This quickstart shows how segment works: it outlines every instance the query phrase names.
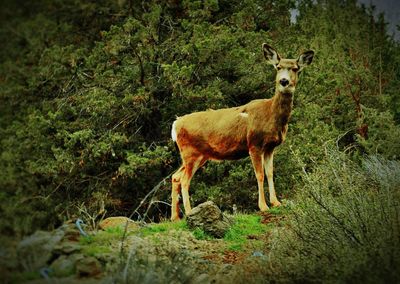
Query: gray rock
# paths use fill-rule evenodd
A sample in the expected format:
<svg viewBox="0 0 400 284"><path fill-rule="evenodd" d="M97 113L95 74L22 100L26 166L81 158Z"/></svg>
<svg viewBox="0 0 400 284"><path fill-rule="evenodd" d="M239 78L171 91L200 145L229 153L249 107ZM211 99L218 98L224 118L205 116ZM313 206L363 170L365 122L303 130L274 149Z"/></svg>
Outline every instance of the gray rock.
<svg viewBox="0 0 400 284"><path fill-rule="evenodd" d="M67 241L63 240L61 243L57 244L54 248L54 253L57 254L69 254L78 252L82 249L80 244L78 242L72 241Z"/></svg>
<svg viewBox="0 0 400 284"><path fill-rule="evenodd" d="M254 251L252 255L254 257L263 257L264 255L262 252L258 251Z"/></svg>
<svg viewBox="0 0 400 284"><path fill-rule="evenodd" d="M62 226L62 227L65 232L64 240L74 241L78 242L81 235L81 234L78 229L74 223L70 223Z"/></svg>
<svg viewBox="0 0 400 284"><path fill-rule="evenodd" d="M55 246L60 243L60 242L64 236L64 231L62 227L52 232L38 231L32 235L25 238L18 244L17 249L17 255L18 261L26 271L35 271L47 265L52 257Z"/></svg>
<svg viewBox="0 0 400 284"><path fill-rule="evenodd" d="M59 277L67 276L72 275L75 273L75 266L78 258L70 256L62 255L54 261L53 262L50 267L52 271L52 275Z"/></svg>
<svg viewBox="0 0 400 284"><path fill-rule="evenodd" d="M232 219L222 213L220 209L211 201L206 201L208 202L203 203L192 209L191 213L186 217L188 225L190 229L200 228L201 229L208 234L217 238L223 238L225 234L232 224L233 223Z"/></svg>
<svg viewBox="0 0 400 284"><path fill-rule="evenodd" d="M99 261L94 257L87 257L79 259L76 263L76 272L78 277L92 277L100 275L102 272L102 267Z"/></svg>

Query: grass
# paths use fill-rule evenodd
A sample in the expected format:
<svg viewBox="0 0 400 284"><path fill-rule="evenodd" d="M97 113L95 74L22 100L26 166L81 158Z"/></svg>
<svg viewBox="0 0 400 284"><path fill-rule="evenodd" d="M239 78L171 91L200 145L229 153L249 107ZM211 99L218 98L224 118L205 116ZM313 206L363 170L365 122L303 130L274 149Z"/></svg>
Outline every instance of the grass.
<svg viewBox="0 0 400 284"><path fill-rule="evenodd" d="M140 230L140 234L144 237L145 237L158 233L164 233L168 232L172 230L183 231L189 231L185 220L181 220L177 222L172 222L166 221L168 222L157 223L151 224L145 227Z"/></svg>
<svg viewBox="0 0 400 284"><path fill-rule="evenodd" d="M215 239L213 238L215 237L211 236L205 232L200 228L196 228L193 232L194 237L198 240L210 240Z"/></svg>
<svg viewBox="0 0 400 284"><path fill-rule="evenodd" d="M106 244L113 240L122 238L122 237L124 233L124 228L117 226L118 227L108 228L104 231L99 231L94 235L90 235L86 237L85 236L81 236L79 241L81 245L84 245L93 243L102 244Z"/></svg>
<svg viewBox="0 0 400 284"><path fill-rule="evenodd" d="M281 205L283 206L275 207L270 207L270 210L269 208L268 213L273 214L271 215L281 216L285 215L289 213L291 209L290 205ZM283 204L285 204L284 202Z"/></svg>
<svg viewBox="0 0 400 284"><path fill-rule="evenodd" d="M111 245L117 241L122 239L124 232L124 228L119 226L112 228L108 228L104 231L99 231L94 235L92 235L85 237L82 236L79 241L82 246L82 251L84 255L91 256L95 256L101 254L108 253L112 253Z"/></svg>
<svg viewBox="0 0 400 284"><path fill-rule="evenodd" d="M268 231L269 226L261 223L261 216L257 215L242 214L234 215L234 225L229 229L224 238L224 241L228 244L230 249L240 250L246 243L249 235L257 237ZM145 237L158 233L166 233L172 230L183 231L190 231L185 220L181 220L177 222L167 222L152 224L140 230L140 234ZM197 228L191 232L197 240L211 240L215 238L205 233L201 228ZM281 215L285 214L281 208L273 208L270 212L275 215Z"/></svg>
<svg viewBox="0 0 400 284"><path fill-rule="evenodd" d="M91 244L93 245L87 246L85 246L82 251L84 255L89 256L95 256L108 253L111 253L112 251L110 247L110 246Z"/></svg>
<svg viewBox="0 0 400 284"><path fill-rule="evenodd" d="M238 214L234 216L235 220L234 224L228 231L225 235L224 240L228 247L228 249L237 251L242 249L248 244L249 240L249 236L256 238L268 231L268 226L261 223L261 216L257 215Z"/></svg>
<svg viewBox="0 0 400 284"><path fill-rule="evenodd" d="M265 233L271 228L272 224L265 225L261 223L261 216L253 214L240 214L233 216L234 224L228 231L223 239L230 250L242 250L249 242L249 236L256 239ZM181 231L190 231L185 220L181 220L177 222L168 222L170 221L155 224L151 224L143 228L139 231L141 236L146 237L156 234L160 234L166 233L172 230ZM206 233L199 227L192 231L195 238L199 240L212 240L214 238ZM286 214L289 209L285 207L278 208L271 208L269 212L274 215L280 216ZM252 240L253 244L257 243L257 240ZM258 243L262 243L260 240Z"/></svg>

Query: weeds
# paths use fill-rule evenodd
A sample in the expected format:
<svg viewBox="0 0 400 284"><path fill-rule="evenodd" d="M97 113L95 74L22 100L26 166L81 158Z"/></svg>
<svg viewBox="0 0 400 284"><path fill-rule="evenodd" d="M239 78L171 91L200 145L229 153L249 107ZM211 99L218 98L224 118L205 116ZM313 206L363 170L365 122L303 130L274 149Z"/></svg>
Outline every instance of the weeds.
<svg viewBox="0 0 400 284"><path fill-rule="evenodd" d="M193 257L184 252L174 253L176 252L171 252L171 257L170 261L164 260L158 258L154 261L152 261L147 258L139 258L135 257L135 252L131 251L124 265L124 268L114 276L114 283L141 283L145 284L150 283L192 283L196 275L194 266L189 264L194 262Z"/></svg>
<svg viewBox="0 0 400 284"><path fill-rule="evenodd" d="M400 205L400 163L396 161L388 161L376 156L364 158L361 164L350 161L344 154L332 149L327 152L326 160L311 173L304 172L305 187L298 196L297 205L288 218L287 228L280 230L275 236L270 254L270 264L280 271L281 277L289 281L345 282L392 283L398 282L400 278L397 267L400 267L400 232L399 227Z"/></svg>

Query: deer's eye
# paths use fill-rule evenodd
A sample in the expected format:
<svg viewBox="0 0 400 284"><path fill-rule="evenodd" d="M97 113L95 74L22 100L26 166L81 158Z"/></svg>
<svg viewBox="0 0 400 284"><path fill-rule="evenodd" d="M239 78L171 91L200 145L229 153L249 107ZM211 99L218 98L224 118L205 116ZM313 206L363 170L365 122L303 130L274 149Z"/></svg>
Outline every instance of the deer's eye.
<svg viewBox="0 0 400 284"><path fill-rule="evenodd" d="M282 67L278 66L277 65L277 69L278 71L282 69Z"/></svg>
<svg viewBox="0 0 400 284"><path fill-rule="evenodd" d="M293 72L298 72L299 70L299 68L295 68L297 67L293 68L292 69Z"/></svg>

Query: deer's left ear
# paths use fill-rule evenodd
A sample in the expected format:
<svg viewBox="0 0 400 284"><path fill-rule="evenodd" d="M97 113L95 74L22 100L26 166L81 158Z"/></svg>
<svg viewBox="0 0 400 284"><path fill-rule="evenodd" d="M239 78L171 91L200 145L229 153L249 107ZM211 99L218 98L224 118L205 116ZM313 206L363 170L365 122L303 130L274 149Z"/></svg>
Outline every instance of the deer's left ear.
<svg viewBox="0 0 400 284"><path fill-rule="evenodd" d="M263 42L262 47L265 58L266 58L268 63L274 65L274 66L278 65L281 59L279 55L276 50L267 44Z"/></svg>
<svg viewBox="0 0 400 284"><path fill-rule="evenodd" d="M302 69L307 66L311 64L314 56L314 51L310 50L305 52L300 55L297 61L300 68L301 69Z"/></svg>

